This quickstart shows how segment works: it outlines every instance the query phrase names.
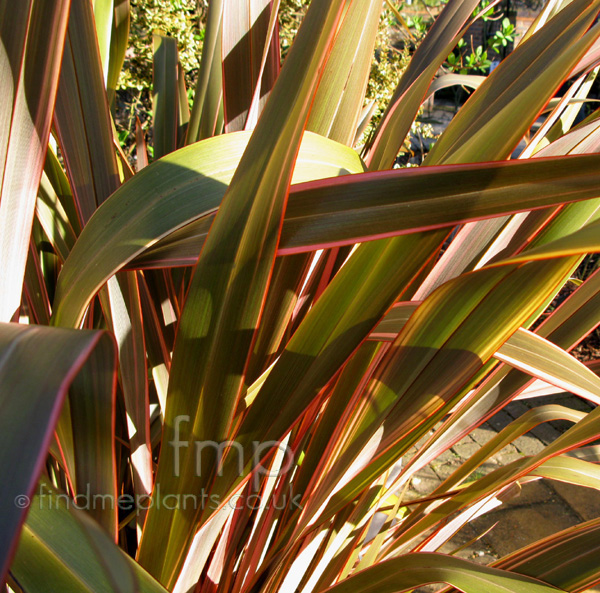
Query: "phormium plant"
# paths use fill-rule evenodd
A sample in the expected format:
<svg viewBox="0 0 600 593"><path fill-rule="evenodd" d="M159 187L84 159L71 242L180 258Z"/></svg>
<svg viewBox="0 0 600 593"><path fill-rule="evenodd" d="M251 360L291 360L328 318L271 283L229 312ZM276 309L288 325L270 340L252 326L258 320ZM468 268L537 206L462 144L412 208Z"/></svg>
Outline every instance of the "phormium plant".
<svg viewBox="0 0 600 593"><path fill-rule="evenodd" d="M594 450L584 447L599 436L598 409L586 414L558 406L538 406L499 433L427 496L405 505L404 488L413 475L516 396L525 396L535 381L599 402L598 376L567 352L599 324L600 274L592 275L541 324L534 324L586 254L600 249L599 112L573 126L597 67L600 0L550 1L519 46L477 88L418 168L390 168L427 94L457 79L434 77L468 25L476 0L450 0L415 52L373 136L359 155L353 148L364 119L363 102L382 5L381 0L313 0L281 69L277 29L277 0L210 0L201 63L191 114L174 40L154 35L154 162L149 166L143 136L138 137L135 175L115 141L110 109L128 40L128 1L4 0L0 1L2 178L0 198L0 384L1 552L3 577L12 591L336 592L394 592L437 581L470 592L585 590L600 579L597 556L600 521L591 521L526 547L488 567L438 552L461 527L519 482L546 476L593 488L600 485ZM536 424L559 418L574 425L543 450L484 475L475 471L486 459ZM552 111L536 135L529 129L547 105ZM524 137L529 143L517 160L509 156ZM568 78L573 82L565 98L553 98ZM406 452L419 441L420 447L407 463Z"/></svg>

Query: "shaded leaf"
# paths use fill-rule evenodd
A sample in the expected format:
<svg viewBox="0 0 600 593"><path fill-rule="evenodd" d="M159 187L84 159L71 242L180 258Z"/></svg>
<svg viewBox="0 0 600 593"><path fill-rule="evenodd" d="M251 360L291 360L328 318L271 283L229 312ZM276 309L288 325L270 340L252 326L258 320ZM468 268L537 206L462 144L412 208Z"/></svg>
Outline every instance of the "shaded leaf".
<svg viewBox="0 0 600 593"><path fill-rule="evenodd" d="M165 589L108 538L104 531L83 511L77 509L69 498L55 489L47 480L42 479L37 494L33 499L28 519L24 526L16 555L11 567L11 576L17 584L30 593L40 593L50 590L89 593L166 593Z"/></svg>
<svg viewBox="0 0 600 593"><path fill-rule="evenodd" d="M1 519L2 523L0 549L1 565L0 572L5 573L20 525L23 520L41 470L57 419L69 385L84 366L88 365L114 376L115 364L113 343L107 334L100 332L77 331L51 328L22 326L14 324L1 324L0 329L0 396L2 400L1 458L0 465L5 479L0 493ZM110 527L110 515L116 529L116 509L108 510L104 514L106 527ZM112 398L113 380L103 384L108 393L97 392L98 396ZM96 489L93 483L88 492L115 495L114 489L102 492ZM31 358L35 357L36 365L31 365Z"/></svg>

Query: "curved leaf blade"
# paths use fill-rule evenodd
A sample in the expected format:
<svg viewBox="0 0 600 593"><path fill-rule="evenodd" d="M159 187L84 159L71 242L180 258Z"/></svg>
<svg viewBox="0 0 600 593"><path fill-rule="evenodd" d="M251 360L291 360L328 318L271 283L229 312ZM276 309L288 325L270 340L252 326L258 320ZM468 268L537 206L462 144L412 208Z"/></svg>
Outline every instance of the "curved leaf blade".
<svg viewBox="0 0 600 593"><path fill-rule="evenodd" d="M73 502L53 487L47 480L42 479L38 492L32 502L30 513L23 529L16 555L10 570L12 578L25 590L31 593L42 593L49 590L88 593L166 593L166 590L115 544L105 533L84 511L74 508Z"/></svg>
<svg viewBox="0 0 600 593"><path fill-rule="evenodd" d="M344 0L314 0L311 5L280 75L231 180L195 267L176 335L168 390L163 439L168 442L174 438L176 418L188 417L181 437L191 436L220 443L228 438L237 405L244 390L244 376L270 281L294 167L315 91L344 7ZM174 585L198 526L198 521L206 509L184 508L173 510L157 503L149 509L139 552L139 560L170 587ZM215 471L217 460L213 454L200 476L197 470L194 452L189 449L181 453L181 478L179 462L167 451L160 455L156 479L161 488L157 498L170 494L205 491Z"/></svg>
<svg viewBox="0 0 600 593"><path fill-rule="evenodd" d="M32 327L0 323L0 399L2 403L0 438L0 466L4 479L0 495L1 521L0 540L0 573L4 575L19 527L23 519L43 464L56 422L68 388L86 363L115 375L115 354L113 344L108 334L101 332L79 331L42 327ZM103 514L108 518L107 527L113 522L116 529L116 509ZM31 358L35 357L36 365L31 365ZM112 380L106 388L114 387ZM27 425L27 432L21 429Z"/></svg>
<svg viewBox="0 0 600 593"><path fill-rule="evenodd" d="M557 589L552 586L519 574L479 565L459 558L432 553L416 553L385 561L366 569L327 589L327 593L398 593L429 583L444 582L455 586L466 593L478 593L483 590L490 593L505 593L509 591L516 593L556 593Z"/></svg>
<svg viewBox="0 0 600 593"><path fill-rule="evenodd" d="M519 45L483 82L452 121L428 154L426 162L439 163L452 163L494 159L499 151L510 154L533 122L522 116L526 112L539 113L556 90L592 44L600 32L600 27L594 27L586 33L598 11L600 4L594 0L574 0L535 35Z"/></svg>
<svg viewBox="0 0 600 593"><path fill-rule="evenodd" d="M55 0L47 2L28 0L17 4L4 0L0 5L0 35L2 43L2 59L0 63L0 90L5 101L0 118L0 274L3 279L3 288L0 292L0 320L6 322L13 319L19 308L38 187L42 173L56 96L69 12L69 0Z"/></svg>
<svg viewBox="0 0 600 593"><path fill-rule="evenodd" d="M55 324L73 326L78 324L91 297L114 272L157 241L191 220L208 216L216 212L250 136L250 132L238 132L207 140L179 150L145 168L126 183L99 209L92 222L85 227L59 277L54 307ZM293 182L364 170L359 157L349 148L307 132L299 152ZM325 161L318 159L324 150L328 155ZM108 236L111 247L106 250Z"/></svg>
<svg viewBox="0 0 600 593"><path fill-rule="evenodd" d="M596 154L523 162L508 162L371 173L321 181L292 187L283 227L279 254L314 250L320 247L351 244L357 241L451 226L465 220L503 214L518 208L526 210L595 196L598 179ZM103 205L83 233L59 277L54 313L57 324L76 325L91 297L112 274L132 261L131 267L155 267L190 264L195 261L244 145L247 132L210 140L181 150L150 166L127 183ZM299 154L294 181L361 170L360 160L350 149L307 133ZM329 160L317 169L321 150L327 148ZM192 220L199 221L183 229Z"/></svg>

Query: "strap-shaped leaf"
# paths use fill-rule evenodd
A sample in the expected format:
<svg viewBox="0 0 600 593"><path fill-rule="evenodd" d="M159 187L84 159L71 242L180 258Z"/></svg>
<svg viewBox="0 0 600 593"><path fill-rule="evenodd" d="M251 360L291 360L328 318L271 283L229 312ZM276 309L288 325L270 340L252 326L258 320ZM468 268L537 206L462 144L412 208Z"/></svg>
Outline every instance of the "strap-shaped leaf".
<svg viewBox="0 0 600 593"><path fill-rule="evenodd" d="M361 245L337 275L303 321L266 379L236 434L236 440L248 451L253 440L278 439L285 434L352 353L395 299L415 276L444 240L444 233L430 233L412 242L409 237ZM500 274L479 276L469 288L455 286L458 307L474 305L475 294L481 290L480 297L489 290L494 297L473 316L461 331L457 342L435 360L435 369L425 374L436 377L435 384L424 389L416 384L411 387L431 400L432 413L422 427L430 426L445 409L444 405L451 406L478 373L485 371L481 364L517 328L513 323L526 311L520 307L524 299L517 296L522 291L531 292L533 280L537 283L537 296L547 299L577 262L570 260L556 265L547 264L516 274L497 291L491 291L493 286L509 276L515 267ZM397 408L380 459L341 494L328 511L334 513L352 500L351 492L359 493L393 463L402 450L393 444L398 432L407 427L405 420L415 429L424 412L415 398L413 406L407 407L403 416L403 405ZM548 76L546 69L516 95L504 94L500 103L504 108L513 103L520 106L522 119L531 122L537 114L535 102L525 105L522 100L530 94L550 96L579 57L576 51ZM518 315L504 311L497 327L498 333L484 345L479 330L483 319L495 318L486 307L498 307L511 294L513 307L519 309ZM239 481L237 463L225 461L224 475L216 482L213 492L223 499ZM547 49L558 47L556 37L546 36L536 48L541 63L553 61L555 53ZM454 356L460 363L464 375L448 377L449 361ZM420 348L415 348L411 357L404 360L409 369L407 380L416 373L415 359ZM506 158L510 149L501 142L496 148L495 158ZM514 134L514 128L498 125L495 132L507 138ZM381 383L392 403L398 386L391 387ZM577 40L586 28L582 26L571 31L571 40ZM531 63L521 61L515 68L525 71ZM348 463L340 462L338 478L347 469ZM326 493L314 502L317 508L328 498ZM283 388L288 395L282 406L280 394ZM469 295L466 303L459 298L459 293ZM579 18L590 21L590 14L585 13ZM438 388L445 394L436 400ZM429 382L424 374L418 382ZM449 316L453 309L442 307ZM431 346L432 358L438 348ZM332 489L338 481L332 476ZM410 446L407 440L402 442L402 447ZM381 368L392 369L395 365L386 365ZM402 260L403 266L393 265ZM426 356L419 364L426 364ZM479 136L481 144L486 137Z"/></svg>
<svg viewBox="0 0 600 593"><path fill-rule="evenodd" d="M329 517L352 499L352 493L357 493L385 470L438 419L470 386L470 382L483 378L484 364L488 357L482 353L498 338L493 349L497 349L517 327L509 328L519 314L524 312L523 304L534 292L530 280L536 276L540 282L535 291L537 298L546 290L548 298L577 262L574 258L560 263L522 269L508 268L500 276L468 275L444 285L430 296L424 304L432 298L450 299L437 313L447 317L444 321L438 320L435 333L417 331L417 342L406 341L409 323L398 339L398 351L391 350L387 360L381 365L382 375L373 377L372 385L375 392L367 391L378 403L371 408L378 411L381 422L385 418L386 437L379 447L379 451L367 468L335 495L325 516ZM504 70L512 73L510 81L519 80L513 87L494 73L479 88L466 106L475 105L471 113L466 109L463 123L456 125L451 133L447 152L442 149L428 157L430 164L485 158L505 158L527 127L542 106L535 103L545 96L546 100L595 39L597 29L584 34L599 6L595 3L583 13L575 0L568 10L561 12L549 28L530 40L531 61L519 59L517 51L504 62ZM337 475L332 472L328 491L325 487L321 498L315 498L310 502L317 508L324 503L350 463L378 428L367 415L363 424L366 431L347 452L347 458L340 461ZM487 134L470 134L468 139L456 146L452 143L477 121L479 109L484 111L489 105L488 122L495 119L494 132L501 141L490 143ZM565 62L557 63L553 49L560 43L557 30L562 31L572 44L569 55L561 54ZM483 324L480 315L497 320L497 334L488 330L484 338L471 323ZM477 307L460 322L455 306L465 312L478 290L482 290L482 307ZM510 107L520 118L515 127L508 125L499 115ZM444 343L438 329L442 327L451 332L448 322L459 324L456 335ZM426 314L418 320L413 315L414 327L424 328L435 319ZM488 96L484 89L494 89L492 103L483 99ZM462 376L447 373L455 365L462 370ZM513 299L522 289L528 293L527 298ZM441 298L444 290L456 291L456 300L448 294ZM506 308L504 298L511 298L511 313ZM393 406L394 412L383 412L388 405ZM418 369L428 366L423 375ZM444 135L452 131L451 123ZM364 245L354 253L356 258ZM427 362L428 358L434 364L430 368ZM269 377L261 391L265 392ZM538 302L538 307L543 307L543 300ZM400 434L405 437L398 443Z"/></svg>
<svg viewBox="0 0 600 593"><path fill-rule="evenodd" d="M217 122L222 102L222 52L221 45L223 0L210 0L206 19L205 34L200 65L192 110L186 136L186 145L214 136L217 132Z"/></svg>
<svg viewBox="0 0 600 593"><path fill-rule="evenodd" d="M130 25L130 0L114 0L112 27L108 71L106 82L108 100L111 107L114 103L119 76L123 65L128 44Z"/></svg>
<svg viewBox="0 0 600 593"><path fill-rule="evenodd" d="M597 14L599 5L595 0L574 0L535 35L519 45L508 59L504 60L479 87L453 120L431 150L426 160L428 164L465 162L471 160L489 160L497 158L498 152L510 154L528 129L531 121L523 116L524 112L539 113L557 88L598 36L598 29L594 28L585 34Z"/></svg>
<svg viewBox="0 0 600 593"><path fill-rule="evenodd" d="M139 496L147 496L151 493L153 482L152 459L150 436L148 381L145 340L137 273L132 272L124 274L119 274L108 282L108 297L106 306L110 313L111 323L118 346L121 383L127 416L127 427L130 445L132 467L135 493ZM148 326L153 321L148 320Z"/></svg>
<svg viewBox="0 0 600 593"><path fill-rule="evenodd" d="M73 2L70 14L67 41L64 52L54 120L72 191L77 205L79 220L82 226L87 222L99 204L106 200L120 185L112 131L99 51L94 36L95 28L91 2Z"/></svg>
<svg viewBox="0 0 600 593"><path fill-rule="evenodd" d="M504 366L496 369L475 391L467 405L463 405L445 421L443 427L432 438L418 464L425 466L442 451L447 449L460 440L469 432L471 427L500 408L522 391L532 381L529 375L508 367ZM598 325L598 309L600 305L600 273L598 272L588 279L545 320L535 332L565 350L570 350L594 328Z"/></svg>
<svg viewBox="0 0 600 593"><path fill-rule="evenodd" d="M345 486L333 496L324 515L324 520L348 502L349 498L386 469L430 428L443 414L460 401L461 397L485 370L484 365L498 348L516 331L519 317L523 322L572 267L573 262L565 261L559 266L548 262L535 269L502 268L500 275L488 270L462 276L447 283L431 294L410 318L375 373L362 395L372 403L357 421L354 439L331 471L319 494L308 503L311 509L305 508L306 521L317 508L326 502L348 467L382 425L383 435L365 467ZM480 330L483 319L494 319L494 324L483 335ZM524 293L529 300L525 304Z"/></svg>
<svg viewBox="0 0 600 593"><path fill-rule="evenodd" d="M322 180L296 188L291 197L282 234L281 255L328 246L348 244L403 234L403 230L417 232L453 225L457 223L502 214L513 208L528 210L539 208L550 187L544 188L545 180L553 179L554 189L561 192L566 202L580 192L587 197L594 197L592 184L585 190L586 180L592 171L581 169L581 181L569 175L577 170L569 165L577 163L573 156L542 163L538 160L526 162L470 164L455 167L433 167L371 173L334 180ZM531 192L529 182L538 186ZM592 159L592 154L582 157Z"/></svg>
<svg viewBox="0 0 600 593"><path fill-rule="evenodd" d="M50 590L89 593L129 593L136 591L143 593L166 593L165 589L115 544L97 524L83 511L62 493L55 489L45 478L41 480L37 495L33 499L28 517L22 531L18 549L10 570L11 576L17 584L30 593L42 593Z"/></svg>
<svg viewBox="0 0 600 593"><path fill-rule="evenodd" d="M597 464L565 455L555 457L545 462L530 473L530 475L553 479L595 489L600 489L600 468Z"/></svg>
<svg viewBox="0 0 600 593"><path fill-rule="evenodd" d="M366 2L351 2L341 24L319 86L307 126L309 130L337 141L352 146L362 108L364 96L371 68L371 64L381 12L382 4L376 0Z"/></svg>
<svg viewBox="0 0 600 593"><path fill-rule="evenodd" d="M0 321L11 321L19 308L38 186L42 173L59 78L60 62L64 45L69 9L69 0L25 0L16 4L8 0L3 0L0 4L0 34L3 56L0 67L0 91L3 98L0 120L0 272L4 285L0 293Z"/></svg>
<svg viewBox="0 0 600 593"><path fill-rule="evenodd" d="M119 74L123 65L126 50L129 31L130 11L129 0L93 0L94 16L99 50L102 63L102 69L110 105L114 100Z"/></svg>
<svg viewBox="0 0 600 593"><path fill-rule="evenodd" d="M586 399L600 398L600 379L581 362L553 343L534 333L520 328L504 343L494 355L495 358L537 378L552 384L560 389L574 393ZM418 303L409 302L397 305L386 315L371 334L370 339L386 341L393 341L402 330L410 317L418 309Z"/></svg>
<svg viewBox="0 0 600 593"><path fill-rule="evenodd" d="M596 584L600 576L600 569L597 560L600 549L600 519L595 519L570 528L531 544L496 562L494 566L541 579L565 591L584 591Z"/></svg>
<svg viewBox="0 0 600 593"><path fill-rule="evenodd" d="M510 162L371 173L299 185L292 188L282 231L279 254L313 250L320 247L349 244L364 240L452 225L464 220L502 214L517 209L528 209L596 196L598 179L596 154L526 162ZM247 138L247 132L210 140L181 150L150 166L124 185L98 212L83 233L59 277L54 312L57 323L75 324L81 317L91 297L110 276L133 260L132 267L155 267L192 264L199 252ZM332 176L341 171L356 172L361 170L360 160L352 150L307 132L299 154L294 181L323 176ZM174 234L177 229L194 220L198 222ZM326 161L320 154L325 148L329 152Z"/></svg>
<svg viewBox="0 0 600 593"><path fill-rule="evenodd" d="M108 72L110 57L111 33L112 33L114 13L113 8L113 4L114 0L93 0L92 2L94 13L94 21L96 28L96 37L98 42L98 46L101 59L104 78L106 80L108 76Z"/></svg>
<svg viewBox="0 0 600 593"><path fill-rule="evenodd" d="M178 112L179 105L178 92L178 59L177 42L175 38L167 36L156 31L153 35L153 102L154 158L157 159L175 150L177 146Z"/></svg>
<svg viewBox="0 0 600 593"><path fill-rule="evenodd" d="M162 237L192 220L214 214L220 203L250 136L250 132L239 132L207 140L179 150L150 165L121 187L105 204L83 232L58 281L54 310L56 323L75 326L79 323L90 298L115 271ZM298 182L323 177L330 177L343 173L363 171L363 165L354 150L312 134L306 133L297 160L293 181ZM108 240L112 247L105 251ZM327 159L320 156L327 151ZM98 274L103 267L106 271Z"/></svg>
<svg viewBox="0 0 600 593"><path fill-rule="evenodd" d="M164 440L174 440L175 418L188 417L182 438L193 435L218 442L227 439L244 385L243 373L248 363L256 330L263 306L277 249L290 182L312 100L344 6L343 0L314 0L311 5L291 51L230 183L196 265L176 335L168 390ZM172 587L183 561L182 552L188 548L197 529L194 524L205 509L179 509L176 513L158 505L149 509L138 559L166 584ZM209 483L217 459L212 455L201 477L197 475L194 451L190 449L181 455L181 465L166 451L160 456L156 479L161 491L157 496L198 491Z"/></svg>
<svg viewBox="0 0 600 593"><path fill-rule="evenodd" d="M455 557L431 553L406 554L405 555L370 567L327 589L327 593L398 593L429 583L444 582L455 586L466 593L478 593L483 590L490 593L505 593L509 591L516 593L556 593L557 589L540 581L514 573L484 566Z"/></svg>
<svg viewBox="0 0 600 593"><path fill-rule="evenodd" d="M33 234L30 242L29 255L27 262L24 281L24 294L30 309L29 314L34 323L41 325L49 325L49 309L50 301L47 292L36 243ZM34 228L34 233L38 236L40 231L39 226Z"/></svg>
<svg viewBox="0 0 600 593"><path fill-rule="evenodd" d="M103 496L113 501L117 495L117 474L115 454L115 414L116 374L112 367L116 365L114 350L99 351L102 356L93 356L74 378L69 391L68 409L73 441L74 470L71 474L76 494L87 496L97 496L101 501ZM92 505L89 512L116 542L117 536L117 506L109 503ZM59 423L63 425L64 419L62 414Z"/></svg>
<svg viewBox="0 0 600 593"><path fill-rule="evenodd" d="M586 199L596 196L594 172L583 160L581 169L572 161L556 161L543 164L537 161L516 161L409 169L354 175L345 179L327 179L292 187L278 251L280 255L308 252L321 248L340 246L451 226L464 222L510 213L522 208L527 211L569 201L572 197ZM211 223L211 215L186 226L164 238L139 255L131 264L132 268L191 265L206 236ZM566 232L570 228L578 228L597 207L590 201L583 212L565 212L558 224L549 226Z"/></svg>
<svg viewBox="0 0 600 593"><path fill-rule="evenodd" d="M600 251L600 220L598 220L600 213L594 215L594 220L582 228L564 237L560 238L545 245L528 250L516 256L497 262L492 265L502 265L519 262L564 257L570 255L574 255Z"/></svg>
<svg viewBox="0 0 600 593"><path fill-rule="evenodd" d="M269 0L237 0L224 3L223 13L222 53L223 65L223 91L226 133L253 128L279 73L280 61L278 38L276 26L279 1ZM251 105L255 104L251 114Z"/></svg>
<svg viewBox="0 0 600 593"><path fill-rule="evenodd" d="M391 166L404 140L425 97L429 86L436 73L458 40L461 31L477 5L477 0L451 0L446 5L429 32L417 49L401 79L389 103L371 144L368 148L369 152L366 159L371 171L386 169Z"/></svg>
<svg viewBox="0 0 600 593"><path fill-rule="evenodd" d="M556 456L572 450L581 445L585 444L595 438L593 424L597 422L598 412L594 410L586 415L548 446L535 455L516 460L491 472L484 477L469 483L466 487L448 493L446 500L437 507L436 514L428 513L416 513L408 519L402 527L402 532L388 548L387 553L400 548L415 537L433 527L437 521L439 516L449 516L455 512L502 490L517 480L525 477L548 461L552 466L552 459ZM518 421L504 428L504 433L514 432L518 430ZM447 485L451 485L451 477ZM496 439L501 439L499 434Z"/></svg>
<svg viewBox="0 0 600 593"><path fill-rule="evenodd" d="M98 380L96 398L112 400L114 394L115 358L114 345L108 334L101 332L81 331L7 324L0 324L0 396L3 411L0 421L0 470L4 478L0 495L1 521L0 540L0 571L3 578L20 527L46 456L51 437L69 386L84 366L90 365L102 376L107 375L107 381ZM107 507L104 513L100 507L96 516L105 519L104 524L109 529L116 530L116 509ZM115 496L116 487L105 491L98 489L98 484L88 484L87 492ZM83 431L93 416L77 418L84 423Z"/></svg>
<svg viewBox="0 0 600 593"><path fill-rule="evenodd" d="M36 215L37 219L51 243L56 253L62 262L65 261L76 240L76 234L64 209L57 191L55 190L54 185L47 175L44 172L38 191L38 198L36 206ZM68 188L68 182L64 176L65 183ZM48 155L52 154L49 149Z"/></svg>
<svg viewBox="0 0 600 593"><path fill-rule="evenodd" d="M495 435L464 462L431 494L434 496L451 490L463 482L474 471L493 455L500 451L508 444L538 425L556 420L564 420L574 424L584 417L586 413L555 405L545 405L528 410ZM427 506L426 502L420 509L415 509L414 516L420 511L426 512Z"/></svg>
<svg viewBox="0 0 600 593"><path fill-rule="evenodd" d="M564 76L568 68L573 66L572 58L561 67L554 59L554 54L549 54L548 41L552 46L558 41L550 36L550 29L544 29L530 44L526 50L520 47L504 64L500 74L508 69L505 77L494 73L482 88L476 92L456 122L445 131L445 137L455 134L455 142L447 152L433 149L427 159L427 164L494 158L496 151L508 154L532 122L527 118L520 118L522 113L541 109L542 101L547 100L554 85L559 85L560 73ZM518 215L508 222L502 218L484 223L479 222L467 223L437 263L427 279L414 296L422 300L437 286L461 273L480 267L500 250L510 253L521 249L541 228L543 236L552 231L550 227L562 230L567 220L575 224L576 217L560 214L561 219L544 226L553 213L549 211L530 215ZM498 122L491 130L514 145L496 146L488 133L473 135L473 123L478 120L483 126L492 112L498 116ZM575 10L559 14L551 25L555 32L566 28L575 14ZM505 130L500 127L506 124L501 113L505 113L507 118L518 116ZM457 157L455 156L470 143L472 148ZM583 28L574 32L575 37L586 29L583 23ZM589 35L585 44L593 40L595 33ZM494 101L487 100L488 93L494 97ZM535 87L539 92L531 93ZM583 20L590 17L582 15Z"/></svg>
<svg viewBox="0 0 600 593"><path fill-rule="evenodd" d="M570 131L539 151L536 156L551 156L559 154L567 154L588 153L597 152L600 145L600 118L595 117L586 119Z"/></svg>
<svg viewBox="0 0 600 593"><path fill-rule="evenodd" d="M558 387L587 399L600 398L600 378L574 357L555 345L534 333L520 329L503 345L494 356L500 360L539 379L544 380Z"/></svg>
<svg viewBox="0 0 600 593"><path fill-rule="evenodd" d="M454 86L460 86L470 88L474 90L478 88L485 79L486 76L453 74L445 74L435 79L429 87L428 98L434 95L437 91Z"/></svg>

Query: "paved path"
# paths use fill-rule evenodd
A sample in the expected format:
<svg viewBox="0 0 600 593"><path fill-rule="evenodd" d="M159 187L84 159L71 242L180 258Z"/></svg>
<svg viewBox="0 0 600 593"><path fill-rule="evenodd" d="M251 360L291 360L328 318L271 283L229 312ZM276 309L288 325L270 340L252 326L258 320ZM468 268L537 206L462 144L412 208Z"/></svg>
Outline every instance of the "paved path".
<svg viewBox="0 0 600 593"><path fill-rule="evenodd" d="M519 494L495 509L467 524L441 551L448 553L473 540L482 533L492 528L486 535L458 552L458 556L488 563L532 542L579 523L600 516L600 492L593 489L576 486L552 480L541 479L524 484ZM532 407L552 403L587 412L593 408L589 403L568 393L553 396L517 401L510 404L441 456L429 466L418 472L411 482L409 497L414 498L427 495L458 466L499 431ZM565 421L540 425L514 441L480 467L478 471L487 473L520 457L537 453L571 425Z"/></svg>

